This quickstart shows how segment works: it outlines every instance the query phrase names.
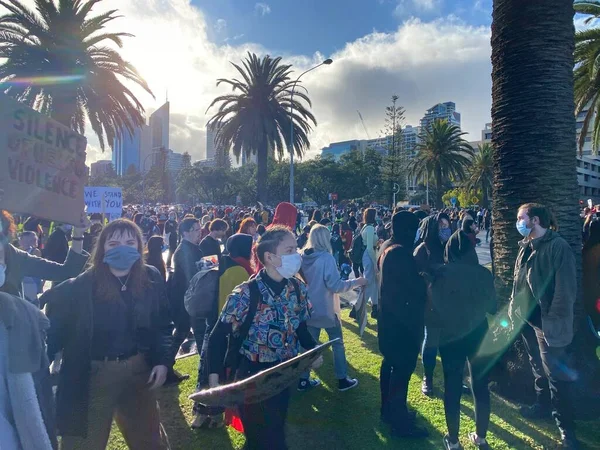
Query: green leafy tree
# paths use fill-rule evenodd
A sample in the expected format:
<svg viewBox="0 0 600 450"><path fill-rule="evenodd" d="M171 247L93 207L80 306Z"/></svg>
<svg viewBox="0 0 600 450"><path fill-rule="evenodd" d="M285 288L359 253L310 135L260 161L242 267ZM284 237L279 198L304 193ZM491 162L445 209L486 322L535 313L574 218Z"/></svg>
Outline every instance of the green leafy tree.
<svg viewBox="0 0 600 450"><path fill-rule="evenodd" d="M122 38L132 35L121 32L106 32L105 27L118 17L116 9L91 17L91 10L100 0L37 0L35 9L30 9L17 0L0 0L0 5L9 11L0 18L0 58L5 59L0 68L0 80L5 93L51 117L83 135L87 118L104 151L106 141L112 146L115 138L120 139L125 130L131 133L144 122L144 108L130 89L123 82L139 86L151 94L150 88L133 66L122 58L118 51L108 46L109 41L121 48L123 44Z"/></svg>
<svg viewBox="0 0 600 450"><path fill-rule="evenodd" d="M597 27L577 32L575 36L575 64L574 79L575 113L579 114L587 109L578 140L579 152L583 150L586 138L591 126L593 150L596 153L600 144L600 121L593 119L598 115L600 106L600 73L598 65L600 58L600 28ZM586 25L600 18L600 1L591 0L589 1L576 1L573 6L576 12L591 16L585 19Z"/></svg>
<svg viewBox="0 0 600 450"><path fill-rule="evenodd" d="M281 57L273 58L267 55L261 59L255 54L250 53L241 65L231 63L243 79L219 79L216 85L225 84L231 86L233 93L215 98L208 109L219 103L219 109L209 121L209 126L216 126L218 130L215 141L218 147L230 149L238 160L242 154L249 156L256 154L258 166L257 180L258 199L262 201L267 198L267 161L269 153L274 151L281 159L287 150L302 158L305 150L310 148L308 135L311 130L311 123L316 125L316 120L305 104L312 106L309 98L303 91L295 91L293 101L291 97L291 91L296 81L291 79L291 65L281 64ZM294 141L290 143L288 137L292 119L294 124ZM290 116L290 110L293 105L293 116Z"/></svg>
<svg viewBox="0 0 600 450"><path fill-rule="evenodd" d="M443 204L442 197L444 192L443 187L445 182L449 180L461 181L465 178L466 170L473 155L473 149L463 137L466 133L461 131L459 127L449 123L445 120L435 120L430 128L423 130L417 148L417 154L408 166L412 175L418 178L428 178L435 181L436 190L435 194L436 202L436 207L440 208Z"/></svg>
<svg viewBox="0 0 600 450"><path fill-rule="evenodd" d="M491 192L493 179L493 149L492 145L488 143L478 145L478 152L476 152L469 168L466 183L467 189L472 190L476 189L480 190L482 194L480 198L482 206L486 208L489 206L489 196Z"/></svg>

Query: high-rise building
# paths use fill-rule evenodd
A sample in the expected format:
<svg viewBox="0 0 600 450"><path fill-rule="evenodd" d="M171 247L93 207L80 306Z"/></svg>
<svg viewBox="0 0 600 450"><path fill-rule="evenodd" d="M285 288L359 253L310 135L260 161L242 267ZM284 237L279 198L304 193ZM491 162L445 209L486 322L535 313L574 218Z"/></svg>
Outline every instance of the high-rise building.
<svg viewBox="0 0 600 450"><path fill-rule="evenodd" d="M93 178L101 176L106 174L112 170L113 166L113 162L110 160L100 160L90 164L90 176Z"/></svg>
<svg viewBox="0 0 600 450"><path fill-rule="evenodd" d="M421 130L420 127L414 127L408 124L402 131L402 137L401 135L402 143L402 150L408 152L409 156L413 156L416 151L417 144L419 143Z"/></svg>
<svg viewBox="0 0 600 450"><path fill-rule="evenodd" d="M490 123L486 123L484 128L481 133L481 139L482 143L491 143L492 137L492 124Z"/></svg>
<svg viewBox="0 0 600 450"><path fill-rule="evenodd" d="M183 167L185 159L184 154L178 153L168 149L166 160L166 166L167 170L173 174L178 174Z"/></svg>
<svg viewBox="0 0 600 450"><path fill-rule="evenodd" d="M439 103L427 110L420 122L420 127L423 129L428 129L434 121L439 119L446 120L451 124L461 127L461 115L456 110L456 104L453 102L448 102L444 103Z"/></svg>
<svg viewBox="0 0 600 450"><path fill-rule="evenodd" d="M206 130L207 141L206 144L206 152L204 160L209 160L214 159L216 155L217 145L215 141L219 128L218 126L214 125L208 125L207 123Z"/></svg>
<svg viewBox="0 0 600 450"><path fill-rule="evenodd" d="M170 110L170 103L167 101L150 116L149 124L151 135L151 147L147 149L147 153L142 155L143 159L150 154L154 155L150 158L152 162L151 166L144 169L148 170L153 166L159 162L159 151L162 149L168 150L170 148L169 143Z"/></svg>

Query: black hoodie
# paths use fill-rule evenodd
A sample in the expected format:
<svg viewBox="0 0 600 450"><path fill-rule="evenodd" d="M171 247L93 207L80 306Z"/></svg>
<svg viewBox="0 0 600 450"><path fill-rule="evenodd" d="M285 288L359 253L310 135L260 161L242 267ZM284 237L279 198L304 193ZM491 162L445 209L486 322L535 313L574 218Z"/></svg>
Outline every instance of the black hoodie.
<svg viewBox="0 0 600 450"><path fill-rule="evenodd" d="M416 262L412 254L414 239L418 225L418 218L411 213L404 211L395 214L392 221L393 237L389 241L380 259L381 271L381 294L379 306L378 338L380 350L384 356L398 350L398 346L405 345L407 339L414 343L422 341L424 322L424 312L427 295L425 280L420 275Z"/></svg>
<svg viewBox="0 0 600 450"><path fill-rule="evenodd" d="M420 237L423 242L414 250L414 255L421 272L426 272L430 273L437 267L444 264L444 250L445 244L440 240L439 233L439 222L442 218L450 221L448 214L441 213L426 218L421 222L420 231Z"/></svg>

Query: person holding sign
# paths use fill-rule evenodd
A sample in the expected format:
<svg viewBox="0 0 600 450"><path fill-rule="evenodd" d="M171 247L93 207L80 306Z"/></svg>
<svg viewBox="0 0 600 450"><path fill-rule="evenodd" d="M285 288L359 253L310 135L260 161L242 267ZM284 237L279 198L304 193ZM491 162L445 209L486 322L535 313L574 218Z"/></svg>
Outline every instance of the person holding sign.
<svg viewBox="0 0 600 450"><path fill-rule="evenodd" d="M78 275L83 269L89 256L83 250L83 231L88 228L89 222L83 212L81 221L73 230L73 242L63 265L28 253L15 247L11 243L15 238L16 228L11 214L4 210L0 210L0 291L8 293L23 298L22 285L24 277L30 277L59 282ZM0 204L4 191L0 190Z"/></svg>

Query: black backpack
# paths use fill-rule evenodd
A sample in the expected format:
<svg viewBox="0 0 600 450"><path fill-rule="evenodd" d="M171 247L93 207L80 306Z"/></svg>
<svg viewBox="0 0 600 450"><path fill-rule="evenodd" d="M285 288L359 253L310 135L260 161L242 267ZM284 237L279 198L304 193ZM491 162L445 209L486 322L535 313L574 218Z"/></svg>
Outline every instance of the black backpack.
<svg viewBox="0 0 600 450"><path fill-rule="evenodd" d="M361 230L356 235L353 240L351 251L351 259L353 263L358 264L362 262L363 255L367 247L364 245Z"/></svg>

